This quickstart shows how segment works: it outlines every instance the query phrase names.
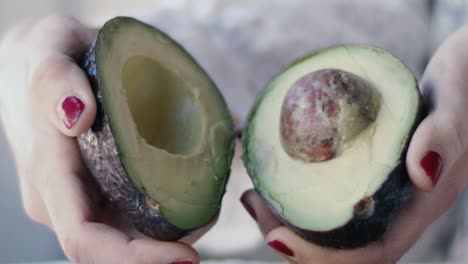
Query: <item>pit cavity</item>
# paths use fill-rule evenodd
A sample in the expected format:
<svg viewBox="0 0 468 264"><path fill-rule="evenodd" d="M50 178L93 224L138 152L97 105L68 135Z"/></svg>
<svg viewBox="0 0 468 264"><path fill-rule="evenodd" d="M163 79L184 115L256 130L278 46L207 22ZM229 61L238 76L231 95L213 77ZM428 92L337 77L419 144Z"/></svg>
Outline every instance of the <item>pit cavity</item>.
<svg viewBox="0 0 468 264"><path fill-rule="evenodd" d="M139 135L149 144L156 148L161 149L173 154L182 155L190 155L196 151L201 142L203 123L203 118L199 102L196 97L193 90L180 74L164 66L164 64L154 59L143 56L133 56L128 58L123 67L122 72L122 78L123 88L127 98L127 102Z"/></svg>

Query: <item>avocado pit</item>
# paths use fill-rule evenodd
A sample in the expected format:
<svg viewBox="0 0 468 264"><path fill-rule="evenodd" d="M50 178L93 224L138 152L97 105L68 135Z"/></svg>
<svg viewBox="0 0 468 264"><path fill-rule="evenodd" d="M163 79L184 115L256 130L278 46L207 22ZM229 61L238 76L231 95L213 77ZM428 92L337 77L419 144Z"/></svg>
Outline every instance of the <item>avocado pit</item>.
<svg viewBox="0 0 468 264"><path fill-rule="evenodd" d="M280 119L281 142L284 149L292 158L307 162L316 162L329 160L340 154L344 144L352 140L375 120L380 106L380 94L371 83L353 73L337 69L322 69L307 74L297 80L288 91L283 101Z"/></svg>

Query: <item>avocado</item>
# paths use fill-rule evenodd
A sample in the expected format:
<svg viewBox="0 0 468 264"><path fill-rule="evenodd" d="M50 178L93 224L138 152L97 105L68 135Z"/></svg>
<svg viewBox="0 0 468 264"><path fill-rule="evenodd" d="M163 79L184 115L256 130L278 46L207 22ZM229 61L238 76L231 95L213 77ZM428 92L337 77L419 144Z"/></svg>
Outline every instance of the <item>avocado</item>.
<svg viewBox="0 0 468 264"><path fill-rule="evenodd" d="M243 161L258 193L277 218L304 239L322 246L346 249L361 247L381 237L389 224L404 205L413 188L405 166L405 157L411 137L417 126L426 115L417 83L413 75L399 59L383 49L368 45L339 45L323 49L299 59L273 78L260 94L249 115L243 134Z"/></svg>
<svg viewBox="0 0 468 264"><path fill-rule="evenodd" d="M132 221L137 229L145 235L161 240L177 240L208 224L218 214L228 178L234 151L235 137L232 119L226 103L215 84L200 66L179 44L158 29L129 17L117 17L107 22L100 30L83 61L82 67L88 76L96 99L98 111L93 127L78 138L79 146L85 162L105 197L122 211L123 215Z"/></svg>

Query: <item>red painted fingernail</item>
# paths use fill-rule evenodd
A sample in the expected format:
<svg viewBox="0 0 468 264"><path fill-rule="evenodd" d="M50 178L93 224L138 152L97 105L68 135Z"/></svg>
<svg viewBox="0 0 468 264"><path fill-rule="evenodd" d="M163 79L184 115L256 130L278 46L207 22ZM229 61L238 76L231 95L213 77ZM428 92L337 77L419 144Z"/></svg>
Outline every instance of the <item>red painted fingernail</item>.
<svg viewBox="0 0 468 264"><path fill-rule="evenodd" d="M256 214L252 207L251 206L246 200L246 194L243 194L240 199L241 202L244 207L251 217L256 221L257 221Z"/></svg>
<svg viewBox="0 0 468 264"><path fill-rule="evenodd" d="M60 115L62 120L67 128L70 129L73 127L78 120L80 116L84 110L85 106L83 102L78 98L74 96L69 96L63 101L61 107L63 111L64 115Z"/></svg>
<svg viewBox="0 0 468 264"><path fill-rule="evenodd" d="M269 246L274 249L286 255L291 257L295 255L294 254L292 250L290 249L284 244L280 241L278 240L275 240L268 242L268 246Z"/></svg>
<svg viewBox="0 0 468 264"><path fill-rule="evenodd" d="M177 261L176 262L172 262L169 264L193 264L192 261Z"/></svg>
<svg viewBox="0 0 468 264"><path fill-rule="evenodd" d="M443 162L441 157L437 152L433 151L429 151L422 159L420 163L425 173L430 179L434 185L436 184L438 180L443 167Z"/></svg>

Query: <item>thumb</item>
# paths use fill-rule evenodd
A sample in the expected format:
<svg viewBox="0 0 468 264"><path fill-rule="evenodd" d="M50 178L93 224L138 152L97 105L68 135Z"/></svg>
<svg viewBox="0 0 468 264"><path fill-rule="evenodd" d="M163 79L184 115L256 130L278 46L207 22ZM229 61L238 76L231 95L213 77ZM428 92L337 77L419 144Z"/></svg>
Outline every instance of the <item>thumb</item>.
<svg viewBox="0 0 468 264"><path fill-rule="evenodd" d="M260 196L255 190L249 189L242 194L240 200L246 210L257 224L261 232L264 237L274 229L282 225L275 216L271 213L270 209L266 206L264 202Z"/></svg>
<svg viewBox="0 0 468 264"><path fill-rule="evenodd" d="M407 157L407 168L413 183L422 190L429 191L440 181L449 180L447 176L451 171L453 166L464 152L467 146L468 124L466 117L468 102L468 64L466 60L468 53L466 46L468 38L468 26L451 35L439 48L428 65L421 82L422 93L430 112L426 119L422 122L416 131L410 144Z"/></svg>
<svg viewBox="0 0 468 264"><path fill-rule="evenodd" d="M456 84L450 82L426 80L422 84L422 89L425 99L429 101L429 107L431 107L431 111L428 116L424 119L415 132L411 141L408 152L406 161L409 174L411 179L416 186L422 190L427 191L431 191L436 185L439 180L442 181L450 172L452 167L464 152L467 146L468 124L463 117L465 112L464 110L467 104L466 96L455 92L459 89L449 89ZM460 86L454 86L460 88Z"/></svg>
<svg viewBox="0 0 468 264"><path fill-rule="evenodd" d="M96 111L96 102L86 75L69 57L62 55L47 57L37 68L32 81L32 96L40 108L39 115L49 116L48 118L64 135L72 137L78 136L90 128L95 119Z"/></svg>
<svg viewBox="0 0 468 264"><path fill-rule="evenodd" d="M90 128L95 118L96 112L96 103L87 76L79 67L76 62L83 54L95 35L95 31L87 28L74 18L57 15L52 15L41 20L34 27L30 36L29 42L33 43L28 54L28 86L33 91L29 94L30 105L37 108L37 119L41 120L45 116L63 134L70 137L78 136Z"/></svg>

